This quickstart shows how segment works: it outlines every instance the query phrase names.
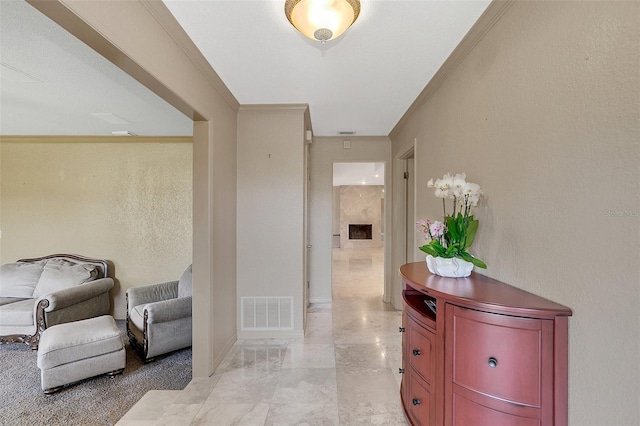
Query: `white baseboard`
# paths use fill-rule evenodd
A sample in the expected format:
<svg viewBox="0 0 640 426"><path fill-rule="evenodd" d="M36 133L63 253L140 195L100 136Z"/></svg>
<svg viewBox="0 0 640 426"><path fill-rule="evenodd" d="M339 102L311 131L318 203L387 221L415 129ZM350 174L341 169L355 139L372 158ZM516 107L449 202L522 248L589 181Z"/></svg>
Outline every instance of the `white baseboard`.
<svg viewBox="0 0 640 426"><path fill-rule="evenodd" d="M237 334L239 340L244 339L269 339L273 338L280 339L295 339L304 338L304 330L239 330Z"/></svg>
<svg viewBox="0 0 640 426"><path fill-rule="evenodd" d="M225 357L231 349L237 340L237 336L233 335L225 344L223 348L223 349L213 361L212 365L213 369L212 376L215 372L215 371L221 363Z"/></svg>
<svg viewBox="0 0 640 426"><path fill-rule="evenodd" d="M311 304L331 304L332 302L332 298L326 298L320 297L314 298L316 297L310 297L309 302Z"/></svg>

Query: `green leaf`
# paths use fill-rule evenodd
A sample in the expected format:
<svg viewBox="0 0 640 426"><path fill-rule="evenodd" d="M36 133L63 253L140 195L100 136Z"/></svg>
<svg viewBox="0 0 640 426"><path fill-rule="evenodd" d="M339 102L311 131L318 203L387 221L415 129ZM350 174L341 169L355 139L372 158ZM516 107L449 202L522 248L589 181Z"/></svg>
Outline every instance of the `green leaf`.
<svg viewBox="0 0 640 426"><path fill-rule="evenodd" d="M442 246L438 240L434 240L433 239L432 244L437 251L439 255L439 256L443 256L445 254L446 250L446 249L443 245Z"/></svg>
<svg viewBox="0 0 640 426"><path fill-rule="evenodd" d="M434 247L428 244L420 247L418 248L422 251L432 256L437 257L438 257L438 253L434 248Z"/></svg>
<svg viewBox="0 0 640 426"><path fill-rule="evenodd" d="M476 258L467 252L465 251L461 251L459 255L460 258L466 261L473 263L474 265L484 269L488 268L487 267L487 265L481 260L477 258Z"/></svg>
<svg viewBox="0 0 640 426"><path fill-rule="evenodd" d="M422 251L435 257L444 257L446 249L436 240L432 240L427 244L418 248Z"/></svg>
<svg viewBox="0 0 640 426"><path fill-rule="evenodd" d="M445 257L449 258L453 257L456 257L459 251L459 246L456 242L456 244L450 245L446 250L444 258Z"/></svg>
<svg viewBox="0 0 640 426"><path fill-rule="evenodd" d="M486 269L487 267L487 265L481 260L477 258L473 257L471 262L476 266L481 267L479 268Z"/></svg>
<svg viewBox="0 0 640 426"><path fill-rule="evenodd" d="M460 235L457 221L452 217L448 215L445 219L447 227L447 231L450 235L450 241L452 242L456 242L460 241Z"/></svg>
<svg viewBox="0 0 640 426"><path fill-rule="evenodd" d="M465 249L469 248L472 244L474 240L477 230L478 230L479 222L478 220L474 220L469 222L469 224L466 231L466 237L463 249Z"/></svg>

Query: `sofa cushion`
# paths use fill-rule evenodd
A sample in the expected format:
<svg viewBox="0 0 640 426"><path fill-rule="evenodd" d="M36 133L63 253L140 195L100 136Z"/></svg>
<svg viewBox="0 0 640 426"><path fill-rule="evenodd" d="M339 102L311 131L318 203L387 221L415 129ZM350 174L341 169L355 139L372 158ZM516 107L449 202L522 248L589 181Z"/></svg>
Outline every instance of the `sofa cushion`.
<svg viewBox="0 0 640 426"><path fill-rule="evenodd" d="M0 267L0 297L30 298L33 296L34 290L42 274L44 265L42 262L31 263L21 262L3 264Z"/></svg>
<svg viewBox="0 0 640 426"><path fill-rule="evenodd" d="M123 338L113 318L108 315L78 321L56 325L45 329L40 339L37 357L37 366L42 369L49 369L57 366L122 350L123 346Z"/></svg>
<svg viewBox="0 0 640 426"><path fill-rule="evenodd" d="M0 306L8 304L13 303L27 299L29 298L14 298L4 297L0 297Z"/></svg>
<svg viewBox="0 0 640 426"><path fill-rule="evenodd" d="M13 326L29 326L34 324L34 309L37 299L29 298L31 299L17 299L12 303L4 304L0 306L0 321L2 325Z"/></svg>
<svg viewBox="0 0 640 426"><path fill-rule="evenodd" d="M46 263L33 293L33 297L37 298L52 292L79 285L97 278L98 272L95 265L87 264L77 264L60 259L51 259Z"/></svg>
<svg viewBox="0 0 640 426"><path fill-rule="evenodd" d="M178 283L178 298L187 297L192 296L192 265L190 265L183 273Z"/></svg>

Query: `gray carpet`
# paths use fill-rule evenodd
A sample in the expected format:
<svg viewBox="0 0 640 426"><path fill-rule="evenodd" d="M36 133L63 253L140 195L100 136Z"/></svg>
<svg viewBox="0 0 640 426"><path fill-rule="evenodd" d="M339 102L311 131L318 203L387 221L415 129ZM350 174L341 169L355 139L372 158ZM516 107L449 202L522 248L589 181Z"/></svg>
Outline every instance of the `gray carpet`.
<svg viewBox="0 0 640 426"><path fill-rule="evenodd" d="M145 365L138 354L127 344L127 359L124 374L111 379L107 375L85 380L67 387L52 396L44 396L40 386L40 371L36 365L37 353L24 344L2 344L0 348L0 425L9 426L63 425L67 426L114 425L148 390L177 390L184 389L191 379L192 353L190 348L175 352ZM124 321L116 321L124 334Z"/></svg>

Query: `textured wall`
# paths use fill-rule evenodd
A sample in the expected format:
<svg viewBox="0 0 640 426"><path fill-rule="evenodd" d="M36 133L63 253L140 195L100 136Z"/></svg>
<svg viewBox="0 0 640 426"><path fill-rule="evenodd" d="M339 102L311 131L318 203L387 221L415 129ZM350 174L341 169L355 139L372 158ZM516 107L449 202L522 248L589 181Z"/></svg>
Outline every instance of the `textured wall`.
<svg viewBox="0 0 640 426"><path fill-rule="evenodd" d="M1 195L2 262L56 253L72 253L113 261L117 287L112 291L115 318L126 318L125 291L131 287L177 279L192 258L192 144L183 142L169 143L138 143L119 138L109 142L84 142L74 137L72 142L2 142Z"/></svg>
<svg viewBox="0 0 640 426"><path fill-rule="evenodd" d="M515 2L442 85L393 135L394 153L400 153L416 139L417 213L434 217L440 215L440 205L425 182L446 172L466 171L470 180L480 183L486 195L477 213L481 225L472 251L489 264L485 274L569 306L574 314L570 321L569 399L570 425L640 425L640 317L637 304L640 300L640 71L640 2L531 2Z"/></svg>

